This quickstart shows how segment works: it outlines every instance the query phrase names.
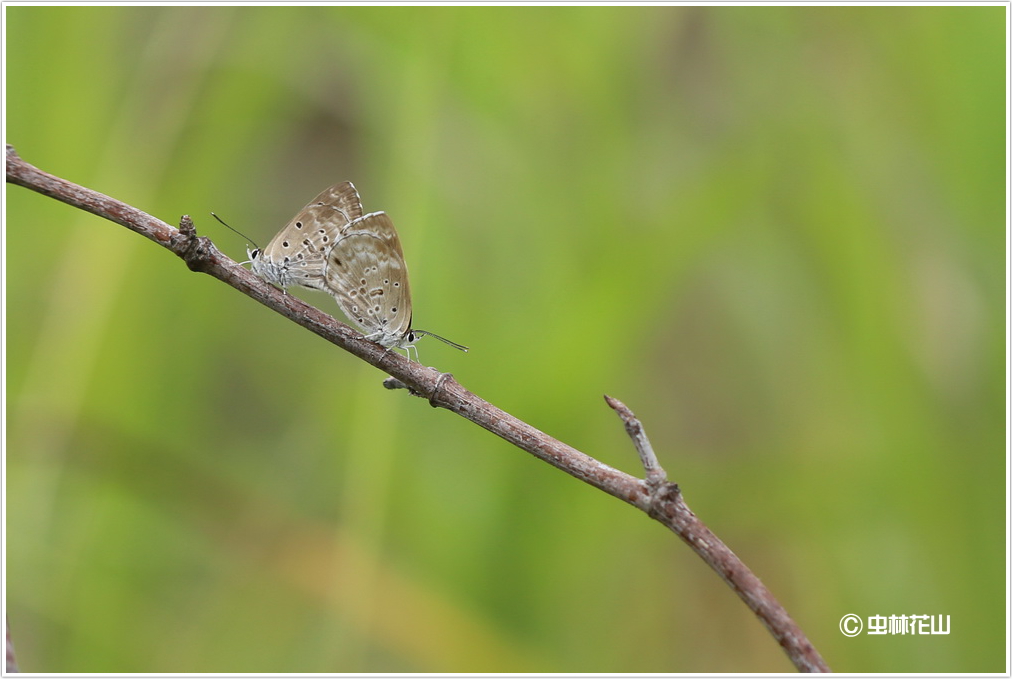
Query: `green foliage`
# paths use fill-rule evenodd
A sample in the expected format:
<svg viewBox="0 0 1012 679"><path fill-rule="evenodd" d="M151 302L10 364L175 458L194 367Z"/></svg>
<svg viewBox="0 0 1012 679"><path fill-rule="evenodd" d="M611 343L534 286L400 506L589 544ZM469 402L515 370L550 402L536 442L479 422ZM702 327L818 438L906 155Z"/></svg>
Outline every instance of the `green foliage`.
<svg viewBox="0 0 1012 679"><path fill-rule="evenodd" d="M7 140L29 162L175 223L183 212L237 260L247 245L207 216L211 209L263 244L312 196L337 180L354 180L368 210L387 210L399 230L411 271L416 324L473 347L467 356L425 340L420 355L485 398L609 464L640 475L633 448L600 394L615 394L640 416L666 469L698 514L759 574L838 672L1003 672L1005 655L1004 253L1005 237L1005 7L7 7ZM10 620L22 670L42 672L784 672L790 663L744 605L674 537L630 508L573 480L456 417L380 386L382 375L123 229L16 186L6 191L7 588ZM844 638L836 625L844 614L951 614L950 636ZM336 314L332 299L306 292L306 300Z"/></svg>

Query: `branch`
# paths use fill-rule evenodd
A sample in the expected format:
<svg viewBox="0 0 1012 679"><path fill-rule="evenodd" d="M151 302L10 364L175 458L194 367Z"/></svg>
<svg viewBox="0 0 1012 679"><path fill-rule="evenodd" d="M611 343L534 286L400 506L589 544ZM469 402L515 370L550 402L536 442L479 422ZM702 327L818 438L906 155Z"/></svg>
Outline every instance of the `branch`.
<svg viewBox="0 0 1012 679"><path fill-rule="evenodd" d="M638 420L620 401L605 397L622 418L646 468L646 481L623 473L555 439L478 397L455 381L453 376L411 361L364 338L359 332L267 283L220 252L208 238L197 236L191 220L183 215L178 229L126 204L44 172L23 161L9 144L6 151L7 180L110 220L138 233L180 256L191 270L209 274L393 377L383 383L389 388L406 388L413 394L427 399L432 406L446 408L572 476L638 508L673 531L726 581L765 625L800 671L829 672L829 667L779 603L752 572L687 507L676 484L668 483Z"/></svg>

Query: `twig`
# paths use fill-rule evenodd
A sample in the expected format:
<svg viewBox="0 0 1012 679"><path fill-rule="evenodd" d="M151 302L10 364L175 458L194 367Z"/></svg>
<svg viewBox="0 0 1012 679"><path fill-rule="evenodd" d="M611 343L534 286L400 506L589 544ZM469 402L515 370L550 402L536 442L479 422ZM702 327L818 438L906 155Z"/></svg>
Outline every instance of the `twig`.
<svg viewBox="0 0 1012 679"><path fill-rule="evenodd" d="M648 475L645 481L619 471L555 439L489 403L461 386L451 375L415 363L362 337L360 333L291 295L284 294L220 252L208 238L198 237L188 216L182 217L179 229L109 197L43 172L22 160L9 144L6 151L7 181L34 190L125 226L175 253L193 270L211 275L392 376L383 384L389 388L407 388L411 393L427 399L432 406L445 408L467 419L572 476L642 510L675 532L729 584L767 627L798 669L809 672L826 672L830 670L809 641L760 581L686 506L677 485L668 483L639 423L623 404L609 397L608 402L621 415L638 450Z"/></svg>
<svg viewBox="0 0 1012 679"><path fill-rule="evenodd" d="M640 422L623 402L605 394L605 399L609 406L615 410L623 421L627 432L633 441L645 470L647 484L655 488L667 481L666 473L660 464L646 435Z"/></svg>
<svg viewBox="0 0 1012 679"><path fill-rule="evenodd" d="M799 670L811 672L830 672L829 668L796 624L764 585L745 565L686 505L677 484L667 482L665 472L658 462L641 424L629 408L616 398L605 395L605 399L623 421L646 470L648 486L652 487L653 495L645 512L674 532L701 558L724 579L758 617L784 649Z"/></svg>

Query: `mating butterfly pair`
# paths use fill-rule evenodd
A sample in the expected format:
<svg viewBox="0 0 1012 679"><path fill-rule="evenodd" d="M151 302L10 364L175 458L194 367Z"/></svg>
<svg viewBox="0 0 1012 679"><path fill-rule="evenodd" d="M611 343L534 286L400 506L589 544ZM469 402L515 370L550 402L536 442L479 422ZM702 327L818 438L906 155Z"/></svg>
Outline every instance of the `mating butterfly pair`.
<svg viewBox="0 0 1012 679"><path fill-rule="evenodd" d="M422 336L429 335L465 352L467 348L432 333L411 329L412 311L407 269L397 233L385 211L364 214L358 193L350 182L342 182L325 190L303 209L262 249L248 250L252 271L263 279L282 288L295 285L330 293L347 317L364 331L365 337L385 347L407 349Z"/></svg>

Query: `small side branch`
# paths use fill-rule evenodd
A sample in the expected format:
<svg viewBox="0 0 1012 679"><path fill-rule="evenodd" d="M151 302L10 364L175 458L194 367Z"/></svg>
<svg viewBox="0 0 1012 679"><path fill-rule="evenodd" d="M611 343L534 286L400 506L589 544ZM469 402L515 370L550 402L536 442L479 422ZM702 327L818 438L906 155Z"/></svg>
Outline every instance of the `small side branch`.
<svg viewBox="0 0 1012 679"><path fill-rule="evenodd" d="M623 421L646 471L646 484L654 490L644 510L653 518L673 531L731 587L771 633L798 669L804 672L830 672L829 667L801 630L759 578L692 512L685 502L678 485L666 482L666 475L655 455L641 424L629 408L620 401L606 395L605 399Z"/></svg>
<svg viewBox="0 0 1012 679"><path fill-rule="evenodd" d="M640 458L646 473L646 483L653 487L658 487L667 480L666 473L660 464L641 424L628 407L618 399L605 395L604 397L609 406L615 410L623 421L627 432L631 438Z"/></svg>

